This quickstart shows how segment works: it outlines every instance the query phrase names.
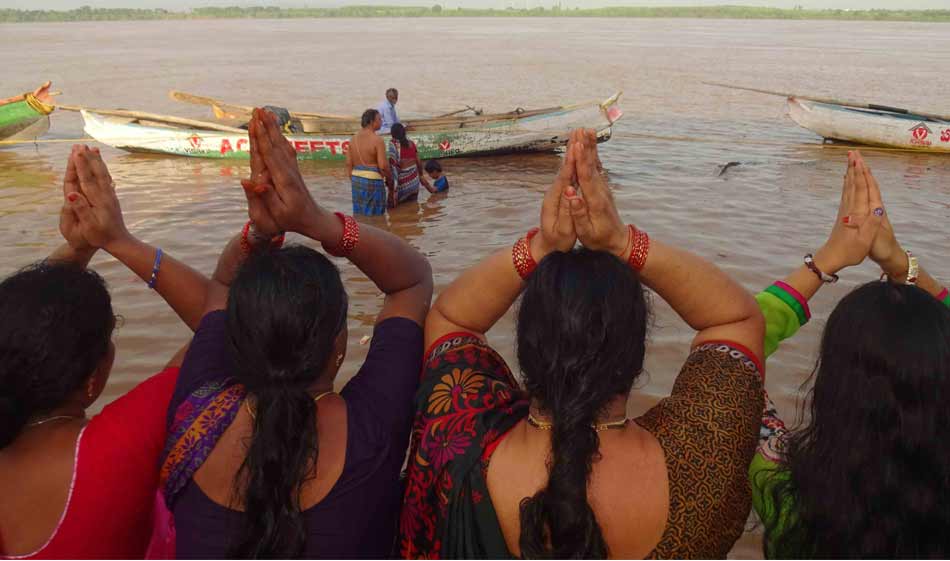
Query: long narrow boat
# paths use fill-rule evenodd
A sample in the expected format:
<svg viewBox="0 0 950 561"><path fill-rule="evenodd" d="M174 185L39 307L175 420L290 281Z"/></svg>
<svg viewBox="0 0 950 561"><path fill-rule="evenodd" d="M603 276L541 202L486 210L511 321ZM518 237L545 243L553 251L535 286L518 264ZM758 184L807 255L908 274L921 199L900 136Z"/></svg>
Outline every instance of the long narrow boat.
<svg viewBox="0 0 950 561"><path fill-rule="evenodd" d="M930 152L941 152L950 153L950 121L909 113L851 107L834 104L809 101L790 96L787 101L788 116L799 125L820 135L826 139L875 146Z"/></svg>
<svg viewBox="0 0 950 561"><path fill-rule="evenodd" d="M48 82L35 91L11 98L0 102L0 141L8 142L33 140L47 132L50 124L48 115L55 109L49 102L50 98L49 90L52 85Z"/></svg>
<svg viewBox="0 0 950 561"><path fill-rule="evenodd" d="M571 130L578 128L595 129L601 142L610 139L612 125L624 115L618 104L620 92L602 102L591 102L531 111L522 110L503 114L480 116L475 121L468 118L439 120L424 127L410 129L409 137L417 143L420 158L426 159L495 154L528 151L551 151L566 144ZM215 123L191 121L192 125L183 125L184 119L170 118L173 122L163 121L159 115L142 118L104 114L108 111L82 110L86 133L104 144L128 151L210 158L248 158L249 143L247 132ZM296 151L299 159L342 160L348 150L350 137L359 127L350 123L344 130L288 134L287 138Z"/></svg>

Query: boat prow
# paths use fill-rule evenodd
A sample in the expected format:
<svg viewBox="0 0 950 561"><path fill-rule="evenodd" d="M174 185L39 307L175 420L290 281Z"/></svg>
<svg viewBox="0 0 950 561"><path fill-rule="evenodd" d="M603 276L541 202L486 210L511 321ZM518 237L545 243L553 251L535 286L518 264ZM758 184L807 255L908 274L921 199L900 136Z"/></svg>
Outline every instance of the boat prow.
<svg viewBox="0 0 950 561"><path fill-rule="evenodd" d="M899 113L809 101L790 96L787 101L787 113L792 120L801 126L818 134L826 139L866 145L918 151L950 153L950 121L939 120L909 113Z"/></svg>
<svg viewBox="0 0 950 561"><path fill-rule="evenodd" d="M55 108L51 103L51 95L48 91L51 85L48 81L35 92L28 93L0 102L0 141L7 142L17 142L34 140L48 131L50 124L49 115Z"/></svg>

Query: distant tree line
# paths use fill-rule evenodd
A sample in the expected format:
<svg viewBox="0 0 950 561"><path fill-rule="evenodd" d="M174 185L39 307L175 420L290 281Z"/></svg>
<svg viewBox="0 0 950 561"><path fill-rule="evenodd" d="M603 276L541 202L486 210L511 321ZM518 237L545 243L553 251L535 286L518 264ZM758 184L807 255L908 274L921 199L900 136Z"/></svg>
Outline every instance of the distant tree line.
<svg viewBox="0 0 950 561"><path fill-rule="evenodd" d="M382 17L583 17L748 19L837 20L885 21L950 22L950 10L853 10L831 9L814 10L797 7L793 9L735 6L687 7L617 7L593 9L570 9L537 7L532 9L445 9L437 4L430 7L362 6L357 5L334 8L223 7L196 8L188 11L172 11L163 9L93 8L86 6L69 11L0 9L0 23L94 21L210 19L261 18L271 19L344 17L349 18Z"/></svg>

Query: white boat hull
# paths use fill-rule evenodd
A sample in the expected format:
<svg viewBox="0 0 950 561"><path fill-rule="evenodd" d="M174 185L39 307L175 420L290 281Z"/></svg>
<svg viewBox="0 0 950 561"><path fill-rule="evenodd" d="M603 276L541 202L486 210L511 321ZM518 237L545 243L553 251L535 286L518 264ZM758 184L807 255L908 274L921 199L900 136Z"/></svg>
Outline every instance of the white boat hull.
<svg viewBox="0 0 950 561"><path fill-rule="evenodd" d="M788 116L799 125L816 133L827 139L843 141L859 144L928 152L941 152L950 153L950 122L933 120L917 116L854 108L789 98L787 104Z"/></svg>
<svg viewBox="0 0 950 561"><path fill-rule="evenodd" d="M409 132L410 138L417 143L420 159L428 159L532 151L554 150L566 144L571 131L577 128L588 128L596 130L601 141L609 140L612 126L623 114L616 102L619 94L600 104L594 103L564 108L550 113L500 122L483 127L417 132ZM103 115L88 111L82 111L86 133L101 143L131 152L143 152L209 158L248 159L249 143L247 134L154 124L139 124L133 119ZM346 134L301 134L286 135L288 140L296 151L299 159L342 160L348 150L350 136Z"/></svg>

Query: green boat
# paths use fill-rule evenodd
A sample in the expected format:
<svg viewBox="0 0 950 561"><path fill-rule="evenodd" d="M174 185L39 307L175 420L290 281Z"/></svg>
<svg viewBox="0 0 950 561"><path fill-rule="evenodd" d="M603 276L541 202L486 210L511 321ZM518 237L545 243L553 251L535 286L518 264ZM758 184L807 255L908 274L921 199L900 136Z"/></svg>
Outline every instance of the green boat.
<svg viewBox="0 0 950 561"><path fill-rule="evenodd" d="M52 85L48 82L33 92L27 93L4 100L0 100L0 145L10 142L34 140L49 130L49 115L55 108L51 103L49 90Z"/></svg>

